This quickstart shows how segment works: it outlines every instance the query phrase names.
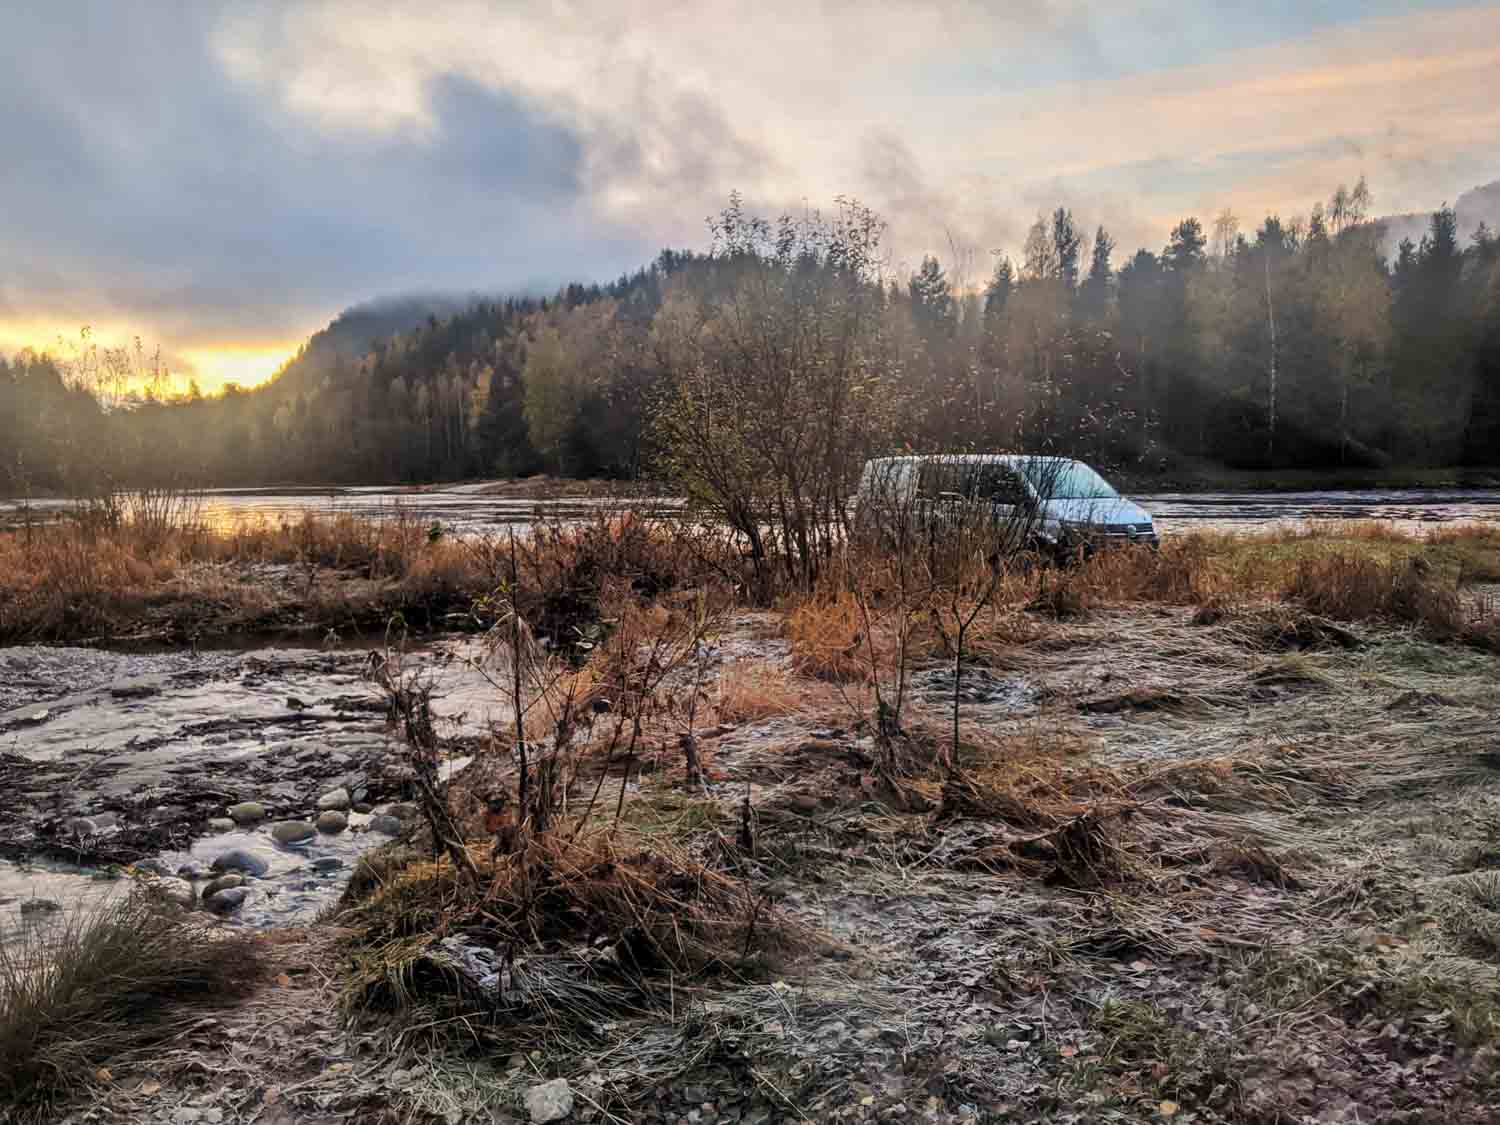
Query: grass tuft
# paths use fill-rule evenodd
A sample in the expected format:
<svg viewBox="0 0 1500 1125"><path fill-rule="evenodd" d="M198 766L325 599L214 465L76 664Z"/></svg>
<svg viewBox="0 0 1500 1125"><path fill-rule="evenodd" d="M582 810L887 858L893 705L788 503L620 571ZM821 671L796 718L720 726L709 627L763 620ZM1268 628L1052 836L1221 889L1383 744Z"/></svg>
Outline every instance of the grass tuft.
<svg viewBox="0 0 1500 1125"><path fill-rule="evenodd" d="M173 1034L189 1018L182 1003L237 994L254 978L256 959L252 940L206 926L185 913L138 894L75 917L61 927L34 927L15 943L0 946L0 1104L16 1105L24 1116L44 1117L49 1105L91 1082L102 1064L128 1057Z"/></svg>

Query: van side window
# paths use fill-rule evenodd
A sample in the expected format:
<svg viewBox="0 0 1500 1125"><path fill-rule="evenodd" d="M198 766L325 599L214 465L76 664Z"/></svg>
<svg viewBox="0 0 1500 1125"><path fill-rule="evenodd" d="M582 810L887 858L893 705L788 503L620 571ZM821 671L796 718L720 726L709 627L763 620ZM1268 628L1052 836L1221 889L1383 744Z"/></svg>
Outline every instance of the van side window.
<svg viewBox="0 0 1500 1125"><path fill-rule="evenodd" d="M972 482L967 492L971 495L998 505L1023 505L1026 501L1025 492L1018 477L1007 467L1000 465L981 465L975 466Z"/></svg>
<svg viewBox="0 0 1500 1125"><path fill-rule="evenodd" d="M918 493L923 499L935 500L945 493L954 493L958 491L958 480L954 465L939 462L923 462L920 466Z"/></svg>

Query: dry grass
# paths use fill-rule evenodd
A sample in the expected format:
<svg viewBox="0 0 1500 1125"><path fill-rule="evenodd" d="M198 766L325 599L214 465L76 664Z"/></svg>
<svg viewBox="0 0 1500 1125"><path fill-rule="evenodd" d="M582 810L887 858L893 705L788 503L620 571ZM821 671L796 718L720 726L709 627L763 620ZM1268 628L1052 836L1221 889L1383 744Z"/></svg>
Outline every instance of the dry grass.
<svg viewBox="0 0 1500 1125"><path fill-rule="evenodd" d="M716 682L713 703L716 714L721 720L734 723L754 722L775 717L790 715L802 710L809 704L811 692L785 666L765 661L742 660L731 663L723 668Z"/></svg>
<svg viewBox="0 0 1500 1125"><path fill-rule="evenodd" d="M181 1029L186 1014L174 1005L184 1001L222 999L245 989L255 979L255 947L248 939L211 929L173 908L139 894L74 919L61 930L37 929L19 944L0 944L0 1102L43 1118L48 1103L93 1081L97 1067L138 1052Z"/></svg>
<svg viewBox="0 0 1500 1125"><path fill-rule="evenodd" d="M345 1003L354 1012L396 1012L444 1037L491 1038L512 1048L555 1045L596 1034L597 1023L631 1013L669 1009L684 983L730 973L735 980L757 975L814 942L813 934L785 918L741 879L706 865L665 834L639 835L626 828L592 829L568 821L542 837L527 838L515 853L490 857L488 843L471 845L470 854L482 877L476 887L455 878L451 863L423 860L386 874L337 919L351 933Z"/></svg>
<svg viewBox="0 0 1500 1125"><path fill-rule="evenodd" d="M830 595L819 593L794 600L784 607L783 631L790 644L793 669L802 676L835 683L865 681L871 674L870 645L876 646L877 653L883 651L884 638L867 634L864 615L855 597L846 590L837 590Z"/></svg>
<svg viewBox="0 0 1500 1125"><path fill-rule="evenodd" d="M722 538L682 524L619 515L571 525L541 524L517 539L514 557L508 536L459 538L436 533L425 523L400 509L376 520L342 512L281 522L254 520L215 529L186 516L179 522L61 520L27 530L0 532L0 643L98 638L148 630L213 632L285 626L377 627L396 611L414 620L468 612L518 572L518 600L535 630L569 644L586 638L611 587L647 597L711 578L734 582L736 562Z"/></svg>

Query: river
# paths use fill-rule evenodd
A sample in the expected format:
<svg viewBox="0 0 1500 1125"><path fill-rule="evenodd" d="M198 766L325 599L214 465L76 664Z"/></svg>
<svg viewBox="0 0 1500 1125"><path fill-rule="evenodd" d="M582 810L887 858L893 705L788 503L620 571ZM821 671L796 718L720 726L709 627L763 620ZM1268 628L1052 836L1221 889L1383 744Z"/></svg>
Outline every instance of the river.
<svg viewBox="0 0 1500 1125"><path fill-rule="evenodd" d="M621 489L590 495L518 495L505 484L478 483L420 488L382 487L339 487L283 489L215 489L200 494L194 503L196 518L216 529L259 520L275 523L299 518L303 513L348 513L376 518L402 515L426 523L437 522L453 533L492 533L510 527L522 528L540 519L580 519L604 510L630 509L660 516L681 511L682 499ZM1386 521L1415 531L1432 524L1459 522L1500 522L1500 489L1424 489L1416 490L1322 490L1291 492L1146 493L1133 497L1155 516L1159 527L1167 534L1198 529L1247 530L1282 523L1364 520ZM25 517L21 502L0 500L0 526L17 524ZM43 518L67 511L68 501L46 500L33 503L34 513Z"/></svg>

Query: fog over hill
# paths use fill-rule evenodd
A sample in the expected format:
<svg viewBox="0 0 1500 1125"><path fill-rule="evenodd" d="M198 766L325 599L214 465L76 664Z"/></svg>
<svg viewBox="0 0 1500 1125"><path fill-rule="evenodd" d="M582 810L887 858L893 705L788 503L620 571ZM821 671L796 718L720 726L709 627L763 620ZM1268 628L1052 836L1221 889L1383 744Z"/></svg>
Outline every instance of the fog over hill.
<svg viewBox="0 0 1500 1125"><path fill-rule="evenodd" d="M1453 204L1457 220L1457 228L1462 241L1467 242L1482 222L1493 231L1500 228L1500 179L1462 193ZM1393 257L1402 239L1409 238L1415 245L1429 229L1431 212L1413 212L1387 216L1380 220L1385 226L1384 249L1388 257Z"/></svg>

